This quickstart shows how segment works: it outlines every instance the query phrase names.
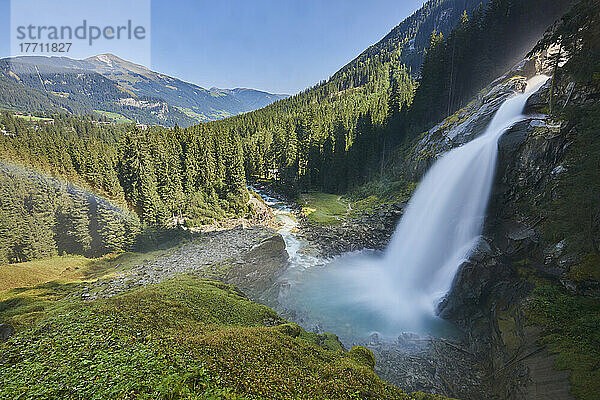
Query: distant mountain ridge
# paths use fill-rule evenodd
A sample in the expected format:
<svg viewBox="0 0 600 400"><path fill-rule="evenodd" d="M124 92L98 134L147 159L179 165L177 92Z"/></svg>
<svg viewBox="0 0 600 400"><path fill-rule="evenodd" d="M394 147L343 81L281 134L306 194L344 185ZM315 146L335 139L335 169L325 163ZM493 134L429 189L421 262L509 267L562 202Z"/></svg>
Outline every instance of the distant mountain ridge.
<svg viewBox="0 0 600 400"><path fill-rule="evenodd" d="M185 126L240 114L264 107L274 102L289 97L281 94L273 94L258 90L241 88L232 89L204 88L152 70L144 66L124 60L112 54L103 54L80 60L63 57L48 57L38 56L18 57L0 60L0 107L22 111L41 112L96 113L117 121L133 121L170 126L177 124Z"/></svg>

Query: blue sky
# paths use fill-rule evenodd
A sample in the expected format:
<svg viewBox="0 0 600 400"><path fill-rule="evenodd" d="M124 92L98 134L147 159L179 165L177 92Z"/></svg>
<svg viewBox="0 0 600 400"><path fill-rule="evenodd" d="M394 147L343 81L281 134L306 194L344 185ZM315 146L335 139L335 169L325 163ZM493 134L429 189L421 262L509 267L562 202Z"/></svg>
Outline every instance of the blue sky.
<svg viewBox="0 0 600 400"><path fill-rule="evenodd" d="M282 93L295 93L327 78L369 46L375 43L422 4L423 0L292 0L199 1L189 0L171 1L151 0L151 65L153 69L208 88L214 86L222 88L247 87ZM0 57L10 56L10 0L0 0ZM116 54L125 59L135 59L134 54ZM59 5L62 0L54 0L52 4Z"/></svg>

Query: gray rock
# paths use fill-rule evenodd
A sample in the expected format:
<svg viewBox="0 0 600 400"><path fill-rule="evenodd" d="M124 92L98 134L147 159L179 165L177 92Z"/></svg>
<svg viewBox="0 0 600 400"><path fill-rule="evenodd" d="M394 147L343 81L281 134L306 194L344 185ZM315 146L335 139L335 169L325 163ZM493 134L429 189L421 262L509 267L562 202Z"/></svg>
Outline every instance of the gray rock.
<svg viewBox="0 0 600 400"><path fill-rule="evenodd" d="M486 239L482 237L480 238L472 251L471 250L470 259L471 261L480 262L484 260L488 256L492 255L492 249L490 245Z"/></svg>
<svg viewBox="0 0 600 400"><path fill-rule="evenodd" d="M243 255L243 262L232 266L225 276L225 281L235 285L247 293L253 298L257 298L273 284L285 269L288 256L285 245L285 241L281 235L277 234L265 239L251 248L248 252Z"/></svg>
<svg viewBox="0 0 600 400"><path fill-rule="evenodd" d="M0 324L0 342L8 340L11 336L15 334L15 330L11 325L7 324Z"/></svg>
<svg viewBox="0 0 600 400"><path fill-rule="evenodd" d="M483 133L496 112L507 98L514 93L523 91L526 84L526 77L516 77L509 79L505 76L490 86L486 94L426 132L416 146L407 162L407 168L413 172L413 179L418 180L441 154L470 141Z"/></svg>
<svg viewBox="0 0 600 400"><path fill-rule="evenodd" d="M379 334L375 332L376 333L372 333L369 338L369 344L373 345L377 345L381 343L380 342Z"/></svg>
<svg viewBox="0 0 600 400"><path fill-rule="evenodd" d="M516 124L500 138L498 145L500 151L511 154L517 151L525 142L529 134L529 121L525 120Z"/></svg>
<svg viewBox="0 0 600 400"><path fill-rule="evenodd" d="M508 238L515 241L519 241L527 239L535 240L537 235L536 231L526 226L521 225L517 226L507 234Z"/></svg>
<svg viewBox="0 0 600 400"><path fill-rule="evenodd" d="M525 107L525 112L529 114L536 113L541 113L548 105L548 91L551 84L551 80L547 81L539 91L531 95L528 100Z"/></svg>
<svg viewBox="0 0 600 400"><path fill-rule="evenodd" d="M232 229L198 234L192 239L180 246L168 250L154 259L148 260L117 276L93 282L81 287L78 296L85 300L112 297L122 292L146 285L155 284L174 276L185 273L193 273L198 276L205 276L211 279L221 279L229 283L235 283L244 288L266 287L285 266L287 255L284 242L280 235L276 235L273 229L262 227L247 229L239 226ZM232 280L228 281L224 270L232 274ZM259 265L254 269L248 263ZM230 267L221 269L218 267ZM216 271L210 270L215 267Z"/></svg>

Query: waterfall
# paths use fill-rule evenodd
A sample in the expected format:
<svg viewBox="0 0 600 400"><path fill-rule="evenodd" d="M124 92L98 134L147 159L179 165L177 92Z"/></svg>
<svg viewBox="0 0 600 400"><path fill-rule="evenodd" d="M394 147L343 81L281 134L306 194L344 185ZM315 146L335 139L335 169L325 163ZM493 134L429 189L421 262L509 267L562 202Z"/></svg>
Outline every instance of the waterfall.
<svg viewBox="0 0 600 400"><path fill-rule="evenodd" d="M328 265L299 285L299 303L309 313L338 331L345 326L359 334L377 331L382 335L398 333L403 330L423 331L424 321L435 319L434 311L442 296L449 290L457 270L479 239L494 178L499 138L516 123L526 118L522 113L528 97L540 88L548 77L538 76L529 81L525 92L511 96L501 105L484 133L473 140L440 156L421 181L410 201L385 252L381 255L365 253L342 257Z"/></svg>
<svg viewBox="0 0 600 400"><path fill-rule="evenodd" d="M509 97L498 110L484 133L470 142L446 153L432 166L420 183L395 231L382 261L392 280L398 284L398 289L411 293L411 300L400 305L407 309L401 311L406 312L417 307L433 310L437 302L449 289L459 266L467 257L481 234L495 171L499 138L516 123L526 118L522 113L527 100L548 78L544 76L538 76L528 81L526 92Z"/></svg>

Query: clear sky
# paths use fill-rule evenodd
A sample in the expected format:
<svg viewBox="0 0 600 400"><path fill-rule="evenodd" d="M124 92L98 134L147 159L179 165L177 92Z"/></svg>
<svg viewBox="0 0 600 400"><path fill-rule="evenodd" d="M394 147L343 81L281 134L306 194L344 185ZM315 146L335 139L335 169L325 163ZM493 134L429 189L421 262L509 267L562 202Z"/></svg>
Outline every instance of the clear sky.
<svg viewBox="0 0 600 400"><path fill-rule="evenodd" d="M238 0L206 1L202 0L151 0L151 68L207 88L215 86L222 88L245 87L260 89L272 92L293 94L327 78L369 46L375 43L422 4L423 0ZM10 0L0 0L0 57L10 56ZM55 0L51 2L58 7L62 0ZM128 54L116 54L127 60Z"/></svg>

